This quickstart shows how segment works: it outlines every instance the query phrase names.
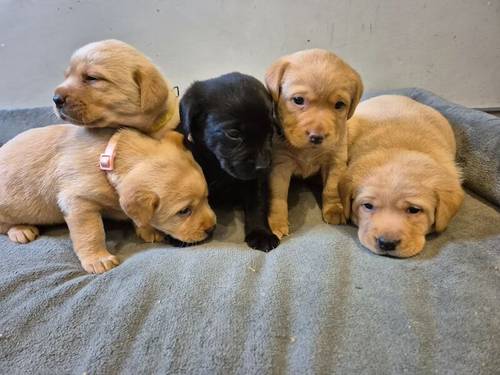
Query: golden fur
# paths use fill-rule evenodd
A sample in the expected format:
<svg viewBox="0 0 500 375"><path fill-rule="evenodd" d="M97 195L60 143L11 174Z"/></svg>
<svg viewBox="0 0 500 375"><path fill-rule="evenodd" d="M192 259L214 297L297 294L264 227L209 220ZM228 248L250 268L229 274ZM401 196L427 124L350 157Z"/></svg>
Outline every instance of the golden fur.
<svg viewBox="0 0 500 375"><path fill-rule="evenodd" d="M359 104L353 117L348 123L349 149L348 170L340 182L339 188L346 215L359 227L358 235L362 244L374 253L402 257L410 257L420 252L425 244L425 235L433 231L442 232L461 205L464 195L461 185L460 173L454 161L456 149L454 134L447 120L437 111L406 97L385 95L367 100ZM388 251L380 248L377 237L395 243L395 248Z"/></svg>
<svg viewBox="0 0 500 375"><path fill-rule="evenodd" d="M285 139L276 139L273 145L273 158L270 182L271 188L271 200L269 218L270 227L279 238L289 233L288 214L288 191L291 177L296 176L304 178L320 172L323 179L322 210L324 221L333 224L346 223L337 188L339 176L345 171L347 156L346 121L352 114L361 97L363 88L360 76L352 68L331 52L318 49L312 49L298 52L281 58L270 67L266 74L266 83L275 103ZM319 136L323 139L321 144L311 144L311 135ZM298 105L293 101L298 95L304 99L304 105Z"/></svg>
<svg viewBox="0 0 500 375"><path fill-rule="evenodd" d="M115 40L105 40L84 45L72 55L69 67L65 70L65 81L57 87L54 94L64 99L64 103L61 107L55 106L56 113L64 120L80 126L91 127L113 127L126 126L138 129L157 138L161 138L166 131L176 128L179 122L178 99L157 68L142 54L131 46L123 42Z"/></svg>
<svg viewBox="0 0 500 375"><path fill-rule="evenodd" d="M101 216L117 219L132 218L137 228L137 234L146 241L158 241L164 237L158 231L166 233L181 241L191 243L203 240L215 224L215 216L207 201L207 186L201 170L189 151L184 148L182 135L171 131L160 141L128 129L119 130L120 136L116 150L115 169L109 172L101 171L98 166L99 155L103 152L109 139L116 130L110 129L90 129L69 125L55 125L30 130L20 134L0 148L0 233L6 233L12 241L24 243L34 240L39 233L35 225L67 223L75 252L86 272L99 273L109 270L120 263L106 248L105 235Z"/></svg>

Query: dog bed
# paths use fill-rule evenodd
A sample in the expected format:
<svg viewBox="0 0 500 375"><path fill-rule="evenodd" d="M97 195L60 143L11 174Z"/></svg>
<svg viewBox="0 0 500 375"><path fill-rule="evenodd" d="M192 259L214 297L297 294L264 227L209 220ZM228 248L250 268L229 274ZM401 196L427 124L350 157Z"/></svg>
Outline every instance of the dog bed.
<svg viewBox="0 0 500 375"><path fill-rule="evenodd" d="M292 234L275 250L267 254L247 248L243 241L242 212L218 211L218 226L213 240L198 246L178 249L166 244L145 244L135 237L131 224L106 223L108 247L123 260L122 265L102 275L89 275L83 271L72 249L67 229L63 226L43 228L39 239L26 245L16 245L0 234L0 372L12 374L41 373L59 374L218 373L262 374L267 373L368 373L391 374L411 373L492 374L500 369L500 170L500 118L452 104L422 89L404 89L390 92L406 95L438 109L450 120L457 136L459 160L464 169L465 184L468 192L463 206L444 234L429 237L425 250L416 257L402 260L374 255L361 246L353 226L330 226L322 222L320 210L310 190L302 184L293 185L290 195L290 218ZM29 128L57 122L49 108L0 111L0 143Z"/></svg>

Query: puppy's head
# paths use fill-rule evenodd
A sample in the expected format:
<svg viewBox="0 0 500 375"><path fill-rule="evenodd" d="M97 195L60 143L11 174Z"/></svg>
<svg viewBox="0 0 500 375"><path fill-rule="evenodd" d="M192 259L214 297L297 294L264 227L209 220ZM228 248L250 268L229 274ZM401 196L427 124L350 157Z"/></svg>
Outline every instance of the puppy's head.
<svg viewBox="0 0 500 375"><path fill-rule="evenodd" d="M451 172L423 154L415 155L410 154L403 157L395 158L378 167L364 167L362 171L355 166L339 182L339 190L346 214L359 227L358 234L360 242L371 251L377 254L404 258L413 256L421 252L426 242L425 235L434 231L439 232L444 230L462 203L464 194L456 173Z"/></svg>
<svg viewBox="0 0 500 375"><path fill-rule="evenodd" d="M333 53L319 49L313 49L298 52L281 58L271 65L266 74L266 84L278 106L278 112L286 138L291 145L298 148L317 147L330 148L345 132L345 121L352 116L362 94L363 86L359 74Z"/></svg>
<svg viewBox="0 0 500 375"><path fill-rule="evenodd" d="M80 48L72 55L69 66L65 72L65 79L55 90L53 99L55 111L61 118L74 124L90 127L115 127L124 125L135 127L147 132L152 125L159 119L177 111L177 100L170 90L167 83L158 70L147 58L134 48L123 42L115 40L106 40L89 44Z"/></svg>
<svg viewBox="0 0 500 375"><path fill-rule="evenodd" d="M156 153L153 158L149 158L135 167L125 178L119 190L120 204L122 208L138 227L149 225L183 243L190 244L205 240L215 228L216 218L207 201L208 194L207 185L201 169L192 156L182 145L182 135L171 131L161 142L162 144L160 151Z"/></svg>
<svg viewBox="0 0 500 375"><path fill-rule="evenodd" d="M225 172L237 179L244 180L254 179L260 171L266 170L270 167L271 157L271 139L273 130L272 101L263 84L253 77L239 73L231 73L209 80L195 82L187 91L181 101L181 123L183 132L193 143L193 147L198 148L215 160Z"/></svg>

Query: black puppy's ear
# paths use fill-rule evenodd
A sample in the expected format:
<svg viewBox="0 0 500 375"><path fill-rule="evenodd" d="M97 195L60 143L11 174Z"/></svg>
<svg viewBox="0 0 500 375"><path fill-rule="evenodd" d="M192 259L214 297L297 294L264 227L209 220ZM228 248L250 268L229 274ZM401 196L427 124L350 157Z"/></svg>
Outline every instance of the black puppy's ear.
<svg viewBox="0 0 500 375"><path fill-rule="evenodd" d="M181 128L179 129L184 135L186 140L192 143L194 139L192 134L195 130L196 124L195 120L198 114L199 110L199 105L193 93L191 87L185 94L182 98L180 102L180 119L181 121L179 127Z"/></svg>

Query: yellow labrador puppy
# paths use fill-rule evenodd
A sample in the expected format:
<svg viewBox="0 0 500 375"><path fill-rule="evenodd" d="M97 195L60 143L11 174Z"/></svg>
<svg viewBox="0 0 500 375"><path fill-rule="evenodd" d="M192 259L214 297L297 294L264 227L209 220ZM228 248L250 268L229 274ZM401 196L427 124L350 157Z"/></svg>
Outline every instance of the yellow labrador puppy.
<svg viewBox="0 0 500 375"><path fill-rule="evenodd" d="M460 172L455 163L456 146L453 132L447 120L436 110L404 96L384 95L367 100L359 104L353 117L348 123L349 137L349 156L347 172L340 182L339 188L345 210L346 217L350 217L353 223L359 226L358 235L362 244L374 253L404 258L415 255L423 249L427 232L443 232L463 201L464 193L462 189Z"/></svg>
<svg viewBox="0 0 500 375"><path fill-rule="evenodd" d="M338 195L338 177L345 171L347 156L347 137L346 122L353 114L362 94L363 86L359 74L333 53L318 49L312 49L298 52L281 58L270 67L266 74L266 83L275 103L275 114L280 125L282 136L273 141L272 171L270 180L271 190L271 200L269 218L269 224L274 234L280 238L289 234L288 213L288 193L291 176L306 178L320 172L323 180L322 211L325 222L332 224L345 223L342 206Z"/></svg>
<svg viewBox="0 0 500 375"><path fill-rule="evenodd" d="M118 265L119 260L106 249L105 235L101 216L117 219L132 219L136 226L138 235L147 242L160 241L165 233L184 243L194 243L205 239L215 226L215 216L207 202L207 187L202 171L189 152L182 145L182 135L171 131L161 140L157 140L131 129L116 130L110 129L88 129L70 125L55 125L25 131L0 147L0 233L6 233L13 242L24 243L34 240L39 232L35 225L67 223L74 249L84 269L91 273L101 273Z"/></svg>
<svg viewBox="0 0 500 375"><path fill-rule="evenodd" d="M142 54L130 45L117 40L104 40L83 46L72 55L69 67L65 70L65 81L56 88L53 98L55 109L60 118L73 124L88 127L113 127L126 126L138 129L157 138L161 138L166 131L174 129L179 123L178 99L157 68Z"/></svg>

